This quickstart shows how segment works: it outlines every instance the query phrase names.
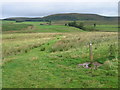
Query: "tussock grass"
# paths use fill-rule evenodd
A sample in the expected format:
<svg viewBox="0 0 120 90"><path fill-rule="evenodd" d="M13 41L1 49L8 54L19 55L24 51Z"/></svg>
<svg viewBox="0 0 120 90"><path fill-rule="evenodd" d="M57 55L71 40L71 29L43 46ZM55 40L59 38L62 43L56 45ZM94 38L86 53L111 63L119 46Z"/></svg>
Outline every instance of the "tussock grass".
<svg viewBox="0 0 120 90"><path fill-rule="evenodd" d="M118 36L117 38L117 33L113 32L83 32L79 33L21 33L7 34L3 34L3 66L2 65L3 71L3 87L6 88L14 87L15 88L48 88L102 88L117 88L118 84L118 70L118 57L117 53L118 49L117 43ZM90 70L91 69L87 69L80 67L78 67L78 64L89 62L89 42L92 41L93 45L93 51L94 61L96 61L103 64L97 70L93 70L92 74ZM110 51L115 52L110 54ZM110 59L111 56L115 56L114 57ZM112 49L110 48L111 46L112 44Z"/></svg>
<svg viewBox="0 0 120 90"><path fill-rule="evenodd" d="M39 47L41 47L43 43L44 44L46 42L47 42L52 39L56 37L54 36L61 35L61 34L39 34L35 33L37 34L4 34L3 37L3 41L2 46L3 44L3 49L2 54L3 52L3 57L11 55L14 55L22 53L26 53L31 49Z"/></svg>

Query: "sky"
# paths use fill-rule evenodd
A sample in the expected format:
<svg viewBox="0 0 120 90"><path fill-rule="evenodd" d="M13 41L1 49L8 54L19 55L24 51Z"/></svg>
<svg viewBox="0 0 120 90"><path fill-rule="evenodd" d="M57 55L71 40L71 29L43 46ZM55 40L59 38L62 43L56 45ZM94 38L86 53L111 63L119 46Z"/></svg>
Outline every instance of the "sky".
<svg viewBox="0 0 120 90"><path fill-rule="evenodd" d="M0 10L2 14L1 13L0 18L17 17L41 17L54 14L63 13L78 13L93 14L97 14L107 16L118 16L118 1L120 0L1 0L0 3Z"/></svg>

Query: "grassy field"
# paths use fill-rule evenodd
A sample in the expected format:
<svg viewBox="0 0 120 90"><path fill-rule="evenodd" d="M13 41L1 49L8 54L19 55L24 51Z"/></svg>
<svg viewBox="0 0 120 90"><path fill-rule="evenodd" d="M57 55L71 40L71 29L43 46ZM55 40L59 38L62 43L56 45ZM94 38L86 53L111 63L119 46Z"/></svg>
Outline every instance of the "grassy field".
<svg viewBox="0 0 120 90"><path fill-rule="evenodd" d="M8 33L13 32L11 33L16 32L21 32L19 33L23 32L26 33L37 32L35 33L41 32L45 32L43 33L48 32L46 33L52 32L50 33L58 32L62 33L67 32L80 32L84 30L79 29L74 27L64 26L64 24L69 22L71 21L54 21L53 20L52 25L48 25L48 22L17 22L17 23L14 21L3 21L3 25L2 27L3 33L7 33L8 31ZM112 32L116 32L118 31L118 27L117 23L111 22L113 23L108 22L110 23L102 21L99 21L101 22L95 21L97 22L93 21L77 21L77 23L83 22L85 27L89 29L97 29L95 30L109 32L109 31ZM94 28L94 23L96 23L96 27ZM40 25L40 24L44 24L45 25Z"/></svg>
<svg viewBox="0 0 120 90"><path fill-rule="evenodd" d="M20 32L24 33L22 32L26 33L37 32L35 33L41 32L45 32L50 33L48 32L52 33L56 32L56 33L61 32L65 33L63 32L80 32L84 30L82 30L77 28L61 25L39 25L41 24L45 24L48 22L24 22L18 23L11 21L13 22L9 21L9 22L3 23L3 25L2 29L3 27L3 33L8 33L13 32L11 33L15 32L19 32L22 33ZM19 28L15 28L18 26L19 24ZM29 25L26 27L24 26ZM3 26L7 26L8 27L5 27ZM13 28L13 30L10 29ZM33 26L30 26L31 25Z"/></svg>
<svg viewBox="0 0 120 90"><path fill-rule="evenodd" d="M29 27L33 25L29 24L19 24L12 22L2 22L2 30L5 31L9 31L7 32L11 31L15 31L24 30Z"/></svg>
<svg viewBox="0 0 120 90"><path fill-rule="evenodd" d="M117 32L118 30L118 25L96 25L95 29L94 26L92 25L88 25L85 27L94 29L98 30L99 31L112 32Z"/></svg>
<svg viewBox="0 0 120 90"><path fill-rule="evenodd" d="M20 25L23 24L27 25L25 24L33 25L32 31L28 26L25 30L19 29L21 30L16 30L15 34L14 32L15 30L9 32L3 30L2 41L3 39L2 45L3 49L2 50L3 57L2 55L3 62L2 60L3 82L3 88L117 88L118 86L118 33L116 32L90 32L86 32L77 28L65 26L63 25L38 25L41 23L47 23L45 22L24 22L20 23L15 23ZM88 69L81 67L77 64L87 63L85 62L90 62L89 57L89 44L90 40L92 42L93 54L94 62L97 62L103 65L96 69L92 69L88 68ZM116 27L115 25L102 25L95 27L102 28L108 27L107 31L109 27ZM7 22L5 23L9 23L11 22ZM111 31L113 30L110 28Z"/></svg>

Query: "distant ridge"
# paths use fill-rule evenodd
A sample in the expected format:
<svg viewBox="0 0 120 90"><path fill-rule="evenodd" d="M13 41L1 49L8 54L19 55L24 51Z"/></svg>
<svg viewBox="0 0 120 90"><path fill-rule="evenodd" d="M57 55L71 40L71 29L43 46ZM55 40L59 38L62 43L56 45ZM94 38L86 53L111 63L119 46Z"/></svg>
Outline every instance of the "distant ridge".
<svg viewBox="0 0 120 90"><path fill-rule="evenodd" d="M73 13L63 13L61 14L55 14L46 16L41 18L42 17L33 18L21 17L7 18L2 20L4 20L19 21L56 21L65 20L72 21L77 20L75 21L80 20L105 20L109 21L107 20L111 21L116 20L119 18L117 17L111 17L105 16L94 14L87 14Z"/></svg>

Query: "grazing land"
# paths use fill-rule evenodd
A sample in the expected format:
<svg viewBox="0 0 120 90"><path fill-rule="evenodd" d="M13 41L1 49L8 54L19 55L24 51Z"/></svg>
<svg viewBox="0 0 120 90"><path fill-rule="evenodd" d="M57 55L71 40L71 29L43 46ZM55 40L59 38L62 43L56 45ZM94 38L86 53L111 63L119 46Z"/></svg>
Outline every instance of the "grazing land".
<svg viewBox="0 0 120 90"><path fill-rule="evenodd" d="M3 25L2 29L3 33L2 36L2 60L3 84L3 88L118 88L118 41L117 24L112 23L100 22L96 21L96 27L94 27L100 31L85 31L76 27L66 26L63 24L68 23L72 21L52 21L51 25L49 25L49 22L23 22L7 21L3 21ZM95 62L99 63L101 66L95 69L87 68L78 65L88 62L90 62L89 55L89 43L92 42L93 60ZM93 23L94 25L95 21L77 21L78 23L80 22L84 22L86 28L93 28Z"/></svg>

